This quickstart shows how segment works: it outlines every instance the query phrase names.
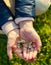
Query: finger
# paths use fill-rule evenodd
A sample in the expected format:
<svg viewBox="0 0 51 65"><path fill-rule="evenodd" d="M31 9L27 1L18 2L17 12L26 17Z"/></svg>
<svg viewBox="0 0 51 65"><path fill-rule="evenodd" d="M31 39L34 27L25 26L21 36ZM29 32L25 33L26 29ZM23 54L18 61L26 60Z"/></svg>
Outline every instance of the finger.
<svg viewBox="0 0 51 65"><path fill-rule="evenodd" d="M40 48L42 45L42 41L41 43L40 37L37 42L38 43L40 44L38 44Z"/></svg>
<svg viewBox="0 0 51 65"><path fill-rule="evenodd" d="M28 57L27 61L28 59L29 61L32 57L32 48L29 48L29 45L27 50L28 52L27 51Z"/></svg>
<svg viewBox="0 0 51 65"><path fill-rule="evenodd" d="M27 45L25 44L23 44L23 54L24 58L27 58L27 47L26 49Z"/></svg>
<svg viewBox="0 0 51 65"><path fill-rule="evenodd" d="M13 47L13 52L17 55L21 57L22 57L22 49L18 48L18 44L15 44ZM17 41L18 41L18 40L17 39Z"/></svg>
<svg viewBox="0 0 51 65"><path fill-rule="evenodd" d="M31 49L27 48L27 60L31 59L30 58L30 50Z"/></svg>
<svg viewBox="0 0 51 65"><path fill-rule="evenodd" d="M23 52L24 58L26 58L27 61L31 59L33 54L32 55L32 51L29 49L27 44L24 44L23 48Z"/></svg>
<svg viewBox="0 0 51 65"><path fill-rule="evenodd" d="M14 45L16 42L16 38L14 38L10 37L9 39L8 37L7 49L7 53L10 60L13 58L12 55L12 49Z"/></svg>
<svg viewBox="0 0 51 65"><path fill-rule="evenodd" d="M15 54L21 57L22 57L22 53L21 49L15 48L14 47L13 51Z"/></svg>
<svg viewBox="0 0 51 65"><path fill-rule="evenodd" d="M33 53L33 59L35 59L37 55L37 50L34 50Z"/></svg>
<svg viewBox="0 0 51 65"><path fill-rule="evenodd" d="M13 52L21 58L25 60L23 56L22 49L23 48L18 48L18 44L16 44L15 46L14 44Z"/></svg>
<svg viewBox="0 0 51 65"><path fill-rule="evenodd" d="M29 61L30 54L30 50L28 48L27 44L23 44L23 55L26 61Z"/></svg>
<svg viewBox="0 0 51 65"><path fill-rule="evenodd" d="M40 37L35 30L34 28L34 34L32 31L33 37L34 40L35 38L35 42L39 44L37 45L41 47L42 45L42 43Z"/></svg>
<svg viewBox="0 0 51 65"><path fill-rule="evenodd" d="M35 47L36 47L35 44L31 46L33 47L28 50L30 50L29 55L29 61L33 61L36 57L36 54L35 49L37 51Z"/></svg>
<svg viewBox="0 0 51 65"><path fill-rule="evenodd" d="M27 50L26 55L26 59L28 62L30 55L29 51L30 52L29 48L28 47Z"/></svg>
<svg viewBox="0 0 51 65"><path fill-rule="evenodd" d="M36 43L36 47L38 51L39 52L40 52L42 45L42 43L40 39L41 38L37 39Z"/></svg>
<svg viewBox="0 0 51 65"><path fill-rule="evenodd" d="M31 51L30 50L29 56L29 60L32 59L33 52Z"/></svg>
<svg viewBox="0 0 51 65"><path fill-rule="evenodd" d="M12 48L7 46L7 54L10 60L12 60L13 56L12 58Z"/></svg>
<svg viewBox="0 0 51 65"><path fill-rule="evenodd" d="M21 49L17 49L13 52L21 58L21 59L26 60L23 56L23 55L20 50Z"/></svg>
<svg viewBox="0 0 51 65"><path fill-rule="evenodd" d="M33 31L31 35L33 36L31 36L32 42L34 42L35 45L36 43L36 47L39 52L42 45L41 39L40 38L36 31L35 30L33 34Z"/></svg>
<svg viewBox="0 0 51 65"><path fill-rule="evenodd" d="M22 47L20 47L20 44L17 44L17 52L18 54L22 59L23 55L22 50L23 52Z"/></svg>

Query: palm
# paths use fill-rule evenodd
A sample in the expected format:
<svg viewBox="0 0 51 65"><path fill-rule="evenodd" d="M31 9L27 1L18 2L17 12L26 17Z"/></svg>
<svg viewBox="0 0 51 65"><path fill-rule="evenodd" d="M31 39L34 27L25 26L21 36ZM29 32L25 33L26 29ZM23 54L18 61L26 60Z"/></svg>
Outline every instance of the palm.
<svg viewBox="0 0 51 65"><path fill-rule="evenodd" d="M31 45L33 50L30 49L28 48L27 48L27 46L30 46L28 44L24 44L24 47L23 47L23 55L24 57L27 61L35 60L38 52L40 50L42 44L41 44L41 41L39 36L37 33L34 29L31 29L29 28L29 29L26 29L24 28L24 29L20 29L20 35L22 40L23 39L29 42L34 42ZM34 48L34 47L36 47ZM35 49L36 48L36 49Z"/></svg>
<svg viewBox="0 0 51 65"><path fill-rule="evenodd" d="M21 57L23 60L22 49L18 48L17 42L19 39L19 30L17 29L12 31L8 34L8 40L7 49L7 53L10 60L12 59L12 52L13 52L17 55ZM15 31L16 31L16 32L15 33Z"/></svg>

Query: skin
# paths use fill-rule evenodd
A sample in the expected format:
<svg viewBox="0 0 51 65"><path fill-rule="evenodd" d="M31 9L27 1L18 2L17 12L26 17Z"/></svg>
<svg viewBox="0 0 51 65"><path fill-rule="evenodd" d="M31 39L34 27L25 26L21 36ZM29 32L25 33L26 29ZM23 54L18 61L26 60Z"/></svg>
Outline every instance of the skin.
<svg viewBox="0 0 51 65"><path fill-rule="evenodd" d="M42 45L41 41L39 36L33 27L33 25L32 21L27 21L25 22L26 21L22 22L18 25L20 25L20 30L18 29L12 30L12 31L8 33L8 38L7 51L8 56L10 60L14 57L12 57L12 52L13 52L21 58L24 59L24 60L29 62L34 61L36 60L37 54L40 49ZM33 50L31 50L28 48L27 47L28 45L26 43L22 45L24 46L22 48L18 48L18 46L17 41L20 39L23 39L30 42L33 42L33 45L31 45L36 47L36 49L33 48ZM21 38L19 38L19 37L20 37Z"/></svg>
<svg viewBox="0 0 51 65"><path fill-rule="evenodd" d="M8 33L8 37L7 48L7 54L10 60L12 60L13 59L12 52L19 56L21 58L25 60L25 58L23 56L22 52L23 50L17 47L17 42L19 39L19 35L20 37L19 33L19 29L14 29L16 30L13 30Z"/></svg>
<svg viewBox="0 0 51 65"><path fill-rule="evenodd" d="M20 23L20 33L21 39L23 39L29 42L33 42L33 45L36 45L36 49L34 50L33 48L32 52L30 49L28 49L24 47L28 44L25 43L23 49L24 51L22 52L24 52L23 55L26 60L29 61L33 59L33 61L34 61L37 55L38 51L40 51L40 49L42 45L41 41L39 36L33 27L33 25L32 21L24 21ZM24 48L25 48L26 49L24 49ZM29 50L29 51L28 52L28 50Z"/></svg>

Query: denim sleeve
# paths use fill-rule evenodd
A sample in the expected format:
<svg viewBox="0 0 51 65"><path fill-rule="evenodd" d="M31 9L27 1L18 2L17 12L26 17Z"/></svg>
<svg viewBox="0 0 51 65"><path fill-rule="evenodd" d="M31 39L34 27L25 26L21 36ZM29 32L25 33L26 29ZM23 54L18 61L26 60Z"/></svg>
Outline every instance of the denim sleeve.
<svg viewBox="0 0 51 65"><path fill-rule="evenodd" d="M15 12L16 17L35 17L35 0L15 0L15 6L16 14Z"/></svg>
<svg viewBox="0 0 51 65"><path fill-rule="evenodd" d="M9 11L3 1L4 0L0 0L0 27L5 23L7 22L9 17L11 16Z"/></svg>

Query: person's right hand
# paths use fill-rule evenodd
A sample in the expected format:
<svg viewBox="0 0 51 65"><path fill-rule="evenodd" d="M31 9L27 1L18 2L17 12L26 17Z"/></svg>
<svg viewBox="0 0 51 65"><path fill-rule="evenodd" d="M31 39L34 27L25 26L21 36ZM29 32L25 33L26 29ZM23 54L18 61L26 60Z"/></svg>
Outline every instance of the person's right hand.
<svg viewBox="0 0 51 65"><path fill-rule="evenodd" d="M12 52L19 56L21 59L25 60L25 59L22 52L23 52L25 51L21 48L18 48L18 44L16 43L20 40L19 36L20 37L19 33L19 29L15 29L13 30L8 33L8 37L7 48L7 54L10 60L12 60L13 59Z"/></svg>
<svg viewBox="0 0 51 65"><path fill-rule="evenodd" d="M7 54L10 60L13 59L12 52L13 52L21 58L24 59L22 53L21 54L22 51L23 50L17 47L17 43L19 39L20 35L19 34L19 29L18 28L20 27L16 26L17 25L13 22L15 21L10 21L6 23L2 26L2 31L6 34L8 38L7 43Z"/></svg>
<svg viewBox="0 0 51 65"><path fill-rule="evenodd" d="M17 55L17 41L19 37L19 30L17 29L13 29L15 30L10 31L7 36L8 36L7 49L7 53L10 60L14 57L12 57L12 52L16 53Z"/></svg>

